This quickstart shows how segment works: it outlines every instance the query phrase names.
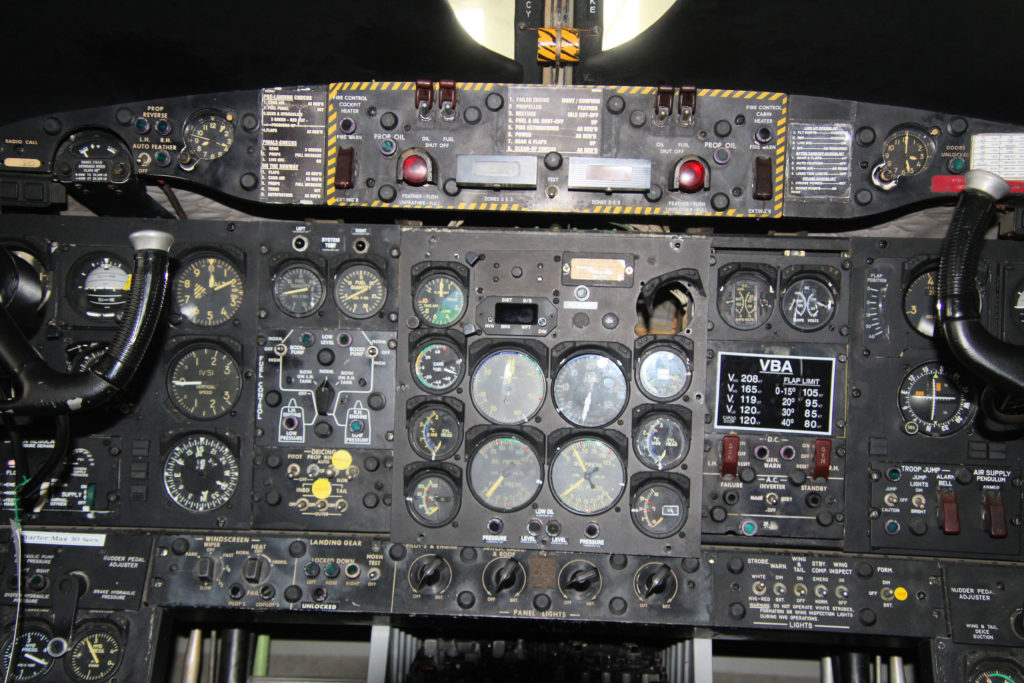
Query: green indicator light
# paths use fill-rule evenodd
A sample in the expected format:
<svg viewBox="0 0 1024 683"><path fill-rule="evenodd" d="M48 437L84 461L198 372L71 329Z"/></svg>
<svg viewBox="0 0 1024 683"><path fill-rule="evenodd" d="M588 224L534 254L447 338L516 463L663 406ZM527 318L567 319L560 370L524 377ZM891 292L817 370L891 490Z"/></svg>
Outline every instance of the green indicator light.
<svg viewBox="0 0 1024 683"><path fill-rule="evenodd" d="M901 477L901 472L899 468L892 467L887 472L887 476L889 480L894 481L898 481Z"/></svg>
<svg viewBox="0 0 1024 683"><path fill-rule="evenodd" d="M898 521L894 520L888 520L885 525L885 529L888 534L893 535L897 534L900 530L900 525Z"/></svg>
<svg viewBox="0 0 1024 683"><path fill-rule="evenodd" d="M742 526L742 532L746 535L750 536L755 534L757 529L756 524L751 521L745 521Z"/></svg>
<svg viewBox="0 0 1024 683"><path fill-rule="evenodd" d="M962 172L966 167L966 160L960 157L950 159L949 166L950 170L956 173Z"/></svg>
<svg viewBox="0 0 1024 683"><path fill-rule="evenodd" d="M312 334L308 333L303 333L300 337L300 343L307 347L311 346L314 342L314 338Z"/></svg>
<svg viewBox="0 0 1024 683"><path fill-rule="evenodd" d="M305 565L304 572L307 577L312 578L319 574L319 568L317 564L312 562Z"/></svg>
<svg viewBox="0 0 1024 683"><path fill-rule="evenodd" d="M335 563L331 562L325 568L324 572L326 577L331 578L336 578L340 574L340 570L339 566Z"/></svg>

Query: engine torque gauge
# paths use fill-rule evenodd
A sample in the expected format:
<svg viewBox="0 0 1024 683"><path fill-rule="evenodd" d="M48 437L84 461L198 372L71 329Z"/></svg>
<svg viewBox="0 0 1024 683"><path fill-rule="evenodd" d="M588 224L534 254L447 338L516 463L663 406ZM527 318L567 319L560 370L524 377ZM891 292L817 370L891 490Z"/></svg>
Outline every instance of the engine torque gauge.
<svg viewBox="0 0 1024 683"><path fill-rule="evenodd" d="M209 346L199 346L185 351L174 362L169 373L167 383L168 393L174 406L190 419L209 420L223 416L235 405L241 393L242 379L238 365L232 357L219 349Z"/></svg>
<svg viewBox="0 0 1024 683"><path fill-rule="evenodd" d="M205 327L211 327L223 324L232 318L240 309L245 292L244 281L237 268L224 258L216 256L201 256L190 261L180 270L175 279L173 288L175 302L180 313L193 324Z"/></svg>
<svg viewBox="0 0 1024 683"><path fill-rule="evenodd" d="M808 332L823 328L831 321L835 311L836 302L835 295L829 285L817 277L808 275L796 278L787 284L782 293L781 306L783 317L790 326L799 331Z"/></svg>
<svg viewBox="0 0 1024 683"><path fill-rule="evenodd" d="M958 373L948 370L937 361L920 365L905 376L899 388L898 397L900 413L904 421L904 430L909 434L921 433L933 436L943 436L955 433L967 425L973 415L975 406L971 389L960 377Z"/></svg>
<svg viewBox="0 0 1024 683"><path fill-rule="evenodd" d="M409 487L410 494L406 497L407 508L418 523L430 527L438 527L446 525L456 517L460 506L460 499L455 482L446 474L430 470L418 474Z"/></svg>
<svg viewBox="0 0 1024 683"><path fill-rule="evenodd" d="M89 254L73 266L69 279L69 298L74 307L89 318L106 319L115 317L128 300L130 277L130 269L126 262L116 255L104 253Z"/></svg>
<svg viewBox="0 0 1024 683"><path fill-rule="evenodd" d="M760 327L768 320L774 310L775 298L775 288L763 274L749 270L742 270L733 274L720 286L717 299L718 311L725 322L731 327L741 330L750 330Z"/></svg>
<svg viewBox="0 0 1024 683"><path fill-rule="evenodd" d="M540 462L533 448L523 440L513 435L504 435L491 438L481 444L470 457L468 465L468 480L470 489L478 501L488 509L498 512L511 512L522 508L532 502L543 485L543 481Z"/></svg>
<svg viewBox="0 0 1024 683"><path fill-rule="evenodd" d="M239 469L237 459L228 446L215 437L203 434L193 434L179 441L171 448L164 465L163 478L166 491L172 500L181 507L192 512L208 512L223 506L230 500L237 487L239 479Z"/></svg>
<svg viewBox="0 0 1024 683"><path fill-rule="evenodd" d="M689 445L689 436L687 428L681 419L674 414L666 412L651 412L646 415L637 426L634 432L633 442L637 456L645 466L658 470L667 470L678 466L686 457Z"/></svg>
<svg viewBox="0 0 1024 683"><path fill-rule="evenodd" d="M298 263L287 264L278 271L273 278L272 293L275 302L282 311L293 317L304 317L312 314L321 306L325 298L325 288L323 278L312 265Z"/></svg>
<svg viewBox="0 0 1024 683"><path fill-rule="evenodd" d="M215 113L204 113L190 120L186 125L184 134L186 147L200 160L211 161L221 158L230 150L234 140L234 127L223 115Z"/></svg>
<svg viewBox="0 0 1024 683"><path fill-rule="evenodd" d="M452 325L460 319L465 311L466 303L466 292L461 282L455 277L446 273L439 273L426 277L417 287L414 294L414 308L418 316L429 325L436 327L444 327Z"/></svg>
<svg viewBox="0 0 1024 683"><path fill-rule="evenodd" d="M631 515L635 525L645 535L655 538L666 538L677 534L685 524L687 517L687 501L682 491L672 483L661 481L651 481L638 490L631 503Z"/></svg>
<svg viewBox="0 0 1024 683"><path fill-rule="evenodd" d="M456 385L462 378L463 364L463 356L460 350L446 340L428 339L419 344L416 350L413 362L413 374L418 384L429 391L438 392L447 391Z"/></svg>
<svg viewBox="0 0 1024 683"><path fill-rule="evenodd" d="M387 293L384 278L376 268L365 264L355 264L344 268L337 276L334 294L337 305L347 316L358 319L365 319L376 315L385 305Z"/></svg>
<svg viewBox="0 0 1024 683"><path fill-rule="evenodd" d="M416 453L422 457L435 461L447 459L457 450L462 438L461 422L452 409L441 404L430 404L419 409L410 419L408 428L410 444Z"/></svg>
<svg viewBox="0 0 1024 683"><path fill-rule="evenodd" d="M524 352L510 349L492 352L479 363L473 373L471 383L471 397L478 411L490 421L501 424L520 424L531 420L545 401L546 383L543 371L535 359Z"/></svg>
<svg viewBox="0 0 1024 683"><path fill-rule="evenodd" d="M48 672L53 664L53 660L45 651L51 637L42 627L29 626L19 634L16 640L8 639L3 648L3 659L2 674L6 675L10 668L10 681L30 681L35 680Z"/></svg>
<svg viewBox="0 0 1024 683"><path fill-rule="evenodd" d="M625 469L622 461L612 447L601 439L583 438L569 441L559 448L551 465L550 484L554 496L561 505L572 512L583 515L596 515L613 507L618 500L625 485Z"/></svg>
<svg viewBox="0 0 1024 683"><path fill-rule="evenodd" d="M628 389L626 379L619 365L609 357L600 353L583 353L570 358L561 365L554 379L552 393L556 409L568 421L578 426L595 427L609 423L619 415L627 403Z"/></svg>
<svg viewBox="0 0 1024 683"><path fill-rule="evenodd" d="M67 670L75 681L89 682L103 680L113 675L120 666L123 655L123 646L114 633L102 627L92 627L77 636L70 648L67 661Z"/></svg>
<svg viewBox="0 0 1024 683"><path fill-rule="evenodd" d="M691 375L689 360L681 349L668 345L656 345L644 351L639 360L637 375L637 382L642 392L653 400L670 401L677 399L684 393L689 384Z"/></svg>

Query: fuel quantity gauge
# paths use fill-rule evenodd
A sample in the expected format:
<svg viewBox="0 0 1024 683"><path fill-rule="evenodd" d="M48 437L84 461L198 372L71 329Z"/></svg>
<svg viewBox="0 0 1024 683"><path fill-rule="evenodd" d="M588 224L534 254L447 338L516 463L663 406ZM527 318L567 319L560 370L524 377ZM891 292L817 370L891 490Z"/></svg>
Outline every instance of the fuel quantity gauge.
<svg viewBox="0 0 1024 683"><path fill-rule="evenodd" d="M325 298L324 279L312 265L301 263L290 263L285 265L274 275L272 289L274 301L283 312L294 317L304 317L312 314L321 306Z"/></svg>

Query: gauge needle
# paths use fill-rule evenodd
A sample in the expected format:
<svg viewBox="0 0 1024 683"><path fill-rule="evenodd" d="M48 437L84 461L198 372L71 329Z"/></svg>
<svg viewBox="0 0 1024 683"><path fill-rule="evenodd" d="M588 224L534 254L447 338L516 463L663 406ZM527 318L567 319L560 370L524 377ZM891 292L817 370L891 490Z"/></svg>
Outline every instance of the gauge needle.
<svg viewBox="0 0 1024 683"><path fill-rule="evenodd" d="M343 301L346 301L362 294L370 290L373 285L366 285L354 291L350 294L342 298Z"/></svg>
<svg viewBox="0 0 1024 683"><path fill-rule="evenodd" d="M282 295L286 295L285 296L299 293L308 292L309 290L309 286L301 288L295 289L283 292Z"/></svg>
<svg viewBox="0 0 1024 683"><path fill-rule="evenodd" d="M578 481L562 493L560 497L564 497L563 498L573 491L586 481L586 477L581 477Z"/></svg>
<svg viewBox="0 0 1024 683"><path fill-rule="evenodd" d="M502 380L504 385L508 386L514 374L514 356L510 356L506 361Z"/></svg>
<svg viewBox="0 0 1024 683"><path fill-rule="evenodd" d="M573 452L574 456L575 455L577 462L582 470L586 473L586 466L583 461L578 451L574 447Z"/></svg>
<svg viewBox="0 0 1024 683"><path fill-rule="evenodd" d="M88 639L85 639L85 643L95 663L99 665L99 660L96 652L93 646Z"/></svg>
<svg viewBox="0 0 1024 683"><path fill-rule="evenodd" d="M664 517L659 517L657 521L650 523L650 527L652 528L656 527L661 524L664 520Z"/></svg>
<svg viewBox="0 0 1024 683"><path fill-rule="evenodd" d="M237 280L236 278L231 278L233 279L218 284L212 287L214 291L218 291L230 285L236 284Z"/></svg>
<svg viewBox="0 0 1024 683"><path fill-rule="evenodd" d="M48 663L47 661L34 655L30 653L24 653L24 657L40 665L47 665Z"/></svg>
<svg viewBox="0 0 1024 683"><path fill-rule="evenodd" d="M433 508L427 511L428 516L434 514L439 510L439 506L435 505Z"/></svg>
<svg viewBox="0 0 1024 683"><path fill-rule="evenodd" d="M585 423L592 401L592 391L588 391L588 393L584 403L583 409L581 414L580 421Z"/></svg>
<svg viewBox="0 0 1024 683"><path fill-rule="evenodd" d="M175 386L198 386L202 385L202 381L194 381L176 380L171 382Z"/></svg>
<svg viewBox="0 0 1024 683"><path fill-rule="evenodd" d="M501 475L495 482L487 491L484 496L489 499L504 480L504 475Z"/></svg>

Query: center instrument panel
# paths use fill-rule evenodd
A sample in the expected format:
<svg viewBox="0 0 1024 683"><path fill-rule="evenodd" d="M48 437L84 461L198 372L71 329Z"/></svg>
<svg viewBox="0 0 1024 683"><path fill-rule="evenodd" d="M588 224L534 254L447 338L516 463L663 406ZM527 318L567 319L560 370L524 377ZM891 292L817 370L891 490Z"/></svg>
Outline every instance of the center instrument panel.
<svg viewBox="0 0 1024 683"><path fill-rule="evenodd" d="M157 221L12 215L0 219L2 246L32 257L51 291L32 341L54 368L85 368L112 337L130 269L126 235L144 226L172 230L175 238L165 315L144 368L121 396L93 415L73 415L70 461L32 509L21 510L23 602L14 680L145 679L163 675L158 640L178 616L202 609L239 620L251 618L318 623L324 615L461 616L700 627L722 634L855 634L921 644L923 668L948 681L999 665L1013 681L1024 643L1020 601L1022 451L1019 440L988 427L986 396L957 366L934 335L937 239L753 237L577 230L491 230L316 222ZM1005 341L1024 341L1024 246L1000 240L985 247L981 286L986 326ZM12 547L7 543L2 574L5 632L9 637L19 588ZM53 445L47 421L33 420L18 431L31 463ZM11 513L15 482L7 469L4 508ZM55 637L67 641L68 654L46 654Z"/></svg>

